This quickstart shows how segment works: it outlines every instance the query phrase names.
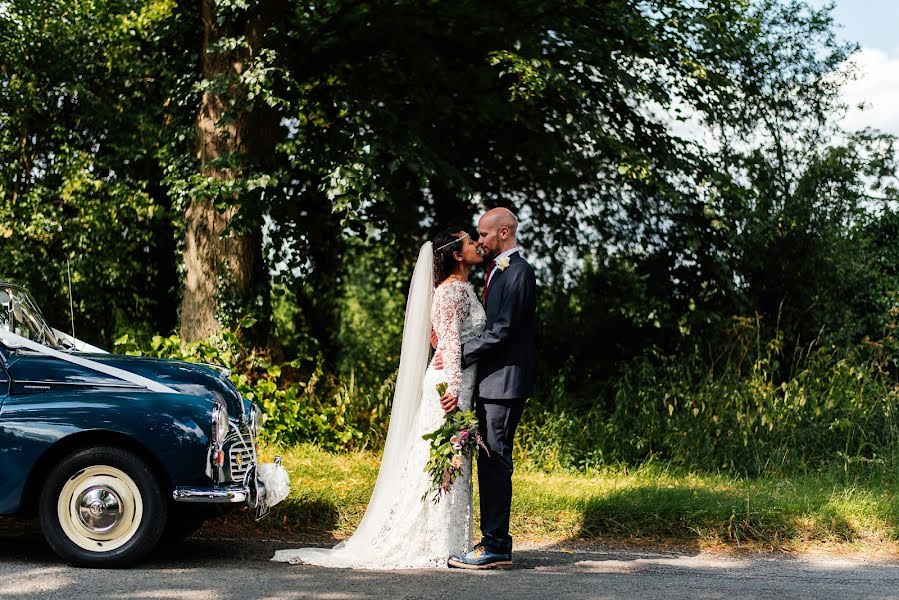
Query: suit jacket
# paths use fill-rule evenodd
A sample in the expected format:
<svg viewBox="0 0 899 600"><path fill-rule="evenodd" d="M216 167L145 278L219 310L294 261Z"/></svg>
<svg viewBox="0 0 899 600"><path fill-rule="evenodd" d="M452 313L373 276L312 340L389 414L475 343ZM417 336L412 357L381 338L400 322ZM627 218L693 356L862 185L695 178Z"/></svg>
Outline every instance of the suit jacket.
<svg viewBox="0 0 899 600"><path fill-rule="evenodd" d="M490 278L485 305L486 327L481 335L463 344L463 368L478 362L477 379L479 398L500 400L525 399L533 395L536 364L536 351L535 344L537 295L535 274L532 266L516 252L511 255L509 266L503 270L495 269Z"/></svg>

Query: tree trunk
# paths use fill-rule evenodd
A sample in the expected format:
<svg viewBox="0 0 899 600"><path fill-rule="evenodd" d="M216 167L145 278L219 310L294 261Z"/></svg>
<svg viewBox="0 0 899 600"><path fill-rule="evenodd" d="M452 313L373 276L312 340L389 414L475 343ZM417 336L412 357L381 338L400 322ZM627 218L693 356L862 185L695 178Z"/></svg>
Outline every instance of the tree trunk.
<svg viewBox="0 0 899 600"><path fill-rule="evenodd" d="M219 210L212 199L199 196L192 198L185 213L184 282L180 314L181 337L188 341L202 339L220 332L223 327L221 305L226 298L237 310L248 309L260 288L264 290L266 274L262 257L261 214L243 215L241 231L234 231L231 226L239 211L253 209L241 203L242 198L231 198L229 208ZM201 175L225 182L241 176L241 167L258 155L268 159L273 154L278 124L278 115L267 107L250 112L238 108L223 121L230 100L240 106L245 92L234 83L224 97L207 89L203 94L196 124L197 153ZM215 21L215 0L200 0L203 29L202 70L205 79L239 75L262 39L262 34L284 5L279 1L265 2L241 24L220 25ZM211 45L224 37L231 37L244 34L250 48L242 46L234 51L214 53L208 51ZM216 161L228 157L228 168Z"/></svg>

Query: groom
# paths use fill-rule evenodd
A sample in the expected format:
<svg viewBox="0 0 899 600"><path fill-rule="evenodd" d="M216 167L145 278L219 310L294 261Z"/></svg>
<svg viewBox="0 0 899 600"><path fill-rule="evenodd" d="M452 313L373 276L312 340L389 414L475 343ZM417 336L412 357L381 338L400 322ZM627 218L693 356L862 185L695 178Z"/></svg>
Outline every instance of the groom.
<svg viewBox="0 0 899 600"><path fill-rule="evenodd" d="M533 393L535 373L536 280L533 268L519 254L516 239L518 221L510 209L494 208L483 215L478 222L479 245L487 261L491 259L484 291L486 328L480 336L465 343L462 349L462 367L478 362L476 411L481 435L490 452L479 451L477 459L479 478L481 541L473 551L463 556L451 557L448 562L451 567L473 569L511 568L512 543L509 528L512 493L512 450L514 435L527 399ZM445 411L455 409L455 398L445 396L440 400Z"/></svg>

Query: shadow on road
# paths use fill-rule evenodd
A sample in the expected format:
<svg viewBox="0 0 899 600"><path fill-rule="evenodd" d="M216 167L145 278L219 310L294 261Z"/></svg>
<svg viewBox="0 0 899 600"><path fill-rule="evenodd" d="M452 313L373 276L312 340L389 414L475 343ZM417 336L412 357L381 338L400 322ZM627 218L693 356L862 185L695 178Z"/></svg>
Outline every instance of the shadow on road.
<svg viewBox="0 0 899 600"><path fill-rule="evenodd" d="M54 562L60 562L58 557L47 544L41 532L39 524L36 519L14 519L0 516L0 560L16 559L41 563Z"/></svg>
<svg viewBox="0 0 899 600"><path fill-rule="evenodd" d="M276 542L251 538L209 538L206 533L159 551L134 568L119 570L72 569L60 561L45 544L35 521L13 522L0 519L0 598L32 598L46 600L88 597L100 600L177 598L182 599L310 598L316 600L360 600L364 598L387 598L402 600L449 597L489 597L493 600L516 600L551 597L555 600L581 600L589 598L765 598L851 598L890 597L899 584L897 564L833 559L820 560L755 553L742 556L719 556L700 551L674 552L566 548L564 544L523 549L514 554L516 568L510 571L473 572L453 569L396 571L364 571L288 565L269 562L275 550L297 546L298 542Z"/></svg>
<svg viewBox="0 0 899 600"><path fill-rule="evenodd" d="M136 568L161 570L180 569L201 569L220 565L239 563L245 566L252 565L256 568L284 569L288 566L268 562L275 550L301 546L315 546L330 547L338 541L332 538L313 537L288 542L257 539L251 536L217 535L215 521L209 530L205 528L193 537L168 547L160 547ZM64 565L44 540L37 521L0 518L0 561L20 561L40 565ZM515 570L525 570L570 567L595 556L566 548L566 544L555 544L536 548L530 548L514 553Z"/></svg>

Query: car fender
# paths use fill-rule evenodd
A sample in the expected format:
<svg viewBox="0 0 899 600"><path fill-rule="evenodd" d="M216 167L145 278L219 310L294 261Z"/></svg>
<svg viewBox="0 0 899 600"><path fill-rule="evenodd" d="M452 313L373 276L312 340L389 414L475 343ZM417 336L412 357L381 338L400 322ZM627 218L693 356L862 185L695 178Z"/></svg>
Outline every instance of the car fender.
<svg viewBox="0 0 899 600"><path fill-rule="evenodd" d="M209 397L139 391L116 391L84 390L75 395L63 391L7 397L0 413L0 474L0 515L27 510L28 495L38 483L42 470L52 466L52 458L89 445L127 445L140 450L161 470L160 476L172 490L177 485L207 485L212 481L206 476L209 445L210 418L213 402Z"/></svg>

